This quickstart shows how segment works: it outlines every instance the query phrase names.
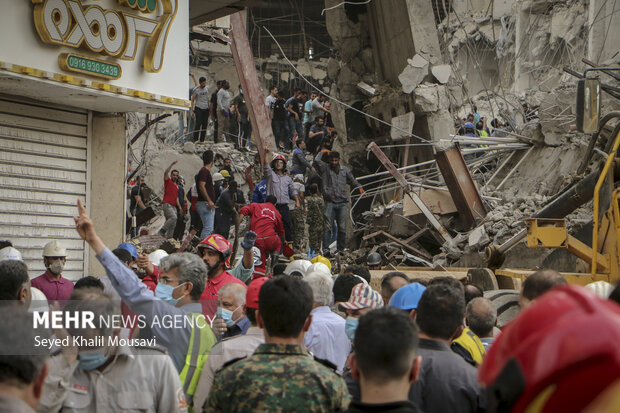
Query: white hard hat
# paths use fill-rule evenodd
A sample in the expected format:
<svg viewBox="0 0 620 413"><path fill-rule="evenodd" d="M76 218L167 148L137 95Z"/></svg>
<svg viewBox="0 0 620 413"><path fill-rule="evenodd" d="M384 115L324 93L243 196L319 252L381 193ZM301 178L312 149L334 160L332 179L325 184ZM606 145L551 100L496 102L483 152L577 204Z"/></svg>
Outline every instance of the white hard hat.
<svg viewBox="0 0 620 413"><path fill-rule="evenodd" d="M31 312L37 311L40 312L45 312L49 311L49 305L46 297L44 293L35 287L30 287L31 295L31 302L28 311Z"/></svg>
<svg viewBox="0 0 620 413"><path fill-rule="evenodd" d="M309 261L305 260L294 260L288 264L284 271L285 276L286 275L291 275L291 273L296 271L302 274L302 278L306 276L308 270L312 265Z"/></svg>
<svg viewBox="0 0 620 413"><path fill-rule="evenodd" d="M597 281L588 284L584 287L593 292L599 297L603 299L608 299L614 287L609 283L605 281Z"/></svg>
<svg viewBox="0 0 620 413"><path fill-rule="evenodd" d="M253 262L255 267L257 267L261 265L262 264L261 257L261 252L259 248L255 246L252 247L253 258Z"/></svg>
<svg viewBox="0 0 620 413"><path fill-rule="evenodd" d="M212 175L214 176L212 177L213 181L217 181L222 180L224 179L223 175L220 173L218 172Z"/></svg>
<svg viewBox="0 0 620 413"><path fill-rule="evenodd" d="M66 248L62 246L60 242L55 240L48 243L44 246L43 257L66 257Z"/></svg>
<svg viewBox="0 0 620 413"><path fill-rule="evenodd" d="M0 249L0 261L9 260L16 260L23 261L21 253L16 249L12 247L6 247L2 249Z"/></svg>
<svg viewBox="0 0 620 413"><path fill-rule="evenodd" d="M148 255L148 259L150 263L159 267L161 259L167 257L169 253L161 249L159 249L152 252Z"/></svg>
<svg viewBox="0 0 620 413"><path fill-rule="evenodd" d="M327 275L331 276L331 271L328 266L321 262L317 262L313 264L307 269L306 273L315 272L321 272Z"/></svg>

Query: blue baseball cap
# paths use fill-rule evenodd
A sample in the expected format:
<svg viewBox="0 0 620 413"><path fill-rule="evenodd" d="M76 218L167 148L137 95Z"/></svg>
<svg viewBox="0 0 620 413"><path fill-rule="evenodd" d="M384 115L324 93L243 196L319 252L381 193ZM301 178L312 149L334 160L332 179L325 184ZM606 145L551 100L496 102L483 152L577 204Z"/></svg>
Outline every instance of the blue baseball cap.
<svg viewBox="0 0 620 413"><path fill-rule="evenodd" d="M474 127L473 123L469 122L466 122L464 126L466 128L470 129L474 129Z"/></svg>
<svg viewBox="0 0 620 413"><path fill-rule="evenodd" d="M117 249L123 249L128 251L132 257L134 261L137 260L137 250L135 246L133 244L129 243L122 243L117 246Z"/></svg>
<svg viewBox="0 0 620 413"><path fill-rule="evenodd" d="M397 308L404 310L409 310L416 309L419 301L423 293L427 288L419 283L412 283L404 286L397 290L390 299L389 306Z"/></svg>

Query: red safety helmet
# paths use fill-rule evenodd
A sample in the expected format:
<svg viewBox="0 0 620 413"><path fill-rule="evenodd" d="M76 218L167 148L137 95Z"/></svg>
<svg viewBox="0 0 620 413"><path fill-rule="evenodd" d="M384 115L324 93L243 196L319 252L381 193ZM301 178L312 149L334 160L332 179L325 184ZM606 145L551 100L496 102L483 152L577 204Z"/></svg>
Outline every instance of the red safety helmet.
<svg viewBox="0 0 620 413"><path fill-rule="evenodd" d="M279 160L283 161L284 165L284 168L286 168L286 162L287 164L286 158L282 155L278 154L274 156L270 164L273 169L274 167L275 161Z"/></svg>
<svg viewBox="0 0 620 413"><path fill-rule="evenodd" d="M222 236L218 234L211 234L206 238L199 243L197 247L199 250L205 248L217 251L221 253L222 257L225 261L225 265L227 268L230 267L230 260L232 253L232 247L228 240Z"/></svg>
<svg viewBox="0 0 620 413"><path fill-rule="evenodd" d="M487 388L488 410L496 412L538 412L542 413L572 411L581 411L604 390L620 376L620 306L612 302L600 299L584 288L577 286L560 286L546 293L535 301L507 326L491 347L479 371L479 379Z"/></svg>

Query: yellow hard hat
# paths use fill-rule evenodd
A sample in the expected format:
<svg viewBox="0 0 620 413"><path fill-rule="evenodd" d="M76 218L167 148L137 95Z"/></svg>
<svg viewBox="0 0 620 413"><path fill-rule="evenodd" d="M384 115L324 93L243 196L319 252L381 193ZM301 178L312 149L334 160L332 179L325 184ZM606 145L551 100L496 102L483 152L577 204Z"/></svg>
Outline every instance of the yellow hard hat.
<svg viewBox="0 0 620 413"><path fill-rule="evenodd" d="M230 178L230 174L227 169L222 169L220 172L221 175L225 178Z"/></svg>
<svg viewBox="0 0 620 413"><path fill-rule="evenodd" d="M325 257L321 255L318 255L311 259L311 263L322 263L326 265L330 270L331 271L332 266L330 260Z"/></svg>

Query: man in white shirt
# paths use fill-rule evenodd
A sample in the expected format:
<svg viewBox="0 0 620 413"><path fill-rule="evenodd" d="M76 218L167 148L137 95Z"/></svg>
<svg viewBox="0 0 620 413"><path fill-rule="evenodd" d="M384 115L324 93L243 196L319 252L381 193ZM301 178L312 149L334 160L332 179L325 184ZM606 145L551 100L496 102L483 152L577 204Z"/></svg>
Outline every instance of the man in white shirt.
<svg viewBox="0 0 620 413"><path fill-rule="evenodd" d="M198 139L201 143L205 140L209 117L209 90L205 77L199 77L199 86L193 89L191 99L191 106L190 115L195 118L194 130L199 133L194 133L194 140Z"/></svg>
<svg viewBox="0 0 620 413"><path fill-rule="evenodd" d="M330 306L332 299L332 294L333 282L330 276L319 272L310 272L304 279L310 286L313 292L314 301L311 313L312 317L312 323L307 333L305 334L303 343L313 354L315 358L329 361L336 366L337 372L342 372L351 349L351 343L346 334L345 327L345 319L331 311Z"/></svg>
<svg viewBox="0 0 620 413"><path fill-rule="evenodd" d="M231 96L229 91L230 85L228 81L224 80L221 88L218 92L217 97L217 114L219 130L218 132L223 141L225 142L230 128L230 116ZM214 136L214 140L217 144L218 140L218 136Z"/></svg>

